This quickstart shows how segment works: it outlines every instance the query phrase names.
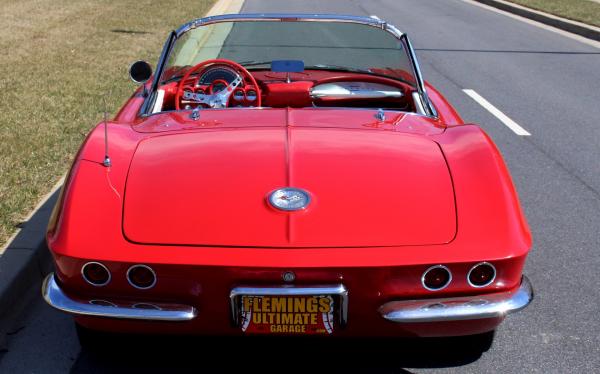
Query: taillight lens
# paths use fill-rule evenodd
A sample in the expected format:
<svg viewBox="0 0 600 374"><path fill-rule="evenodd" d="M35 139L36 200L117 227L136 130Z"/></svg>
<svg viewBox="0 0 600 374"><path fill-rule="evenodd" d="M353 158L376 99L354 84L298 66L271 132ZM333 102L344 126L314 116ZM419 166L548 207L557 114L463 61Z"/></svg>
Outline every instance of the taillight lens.
<svg viewBox="0 0 600 374"><path fill-rule="evenodd" d="M89 262L82 266L82 276L86 282L95 286L103 286L109 283L111 278L110 272L103 264L96 262Z"/></svg>
<svg viewBox="0 0 600 374"><path fill-rule="evenodd" d="M476 288L484 287L490 284L495 280L496 274L496 270L494 266L488 263L481 263L472 267L468 274L468 283L473 287L478 287Z"/></svg>
<svg viewBox="0 0 600 374"><path fill-rule="evenodd" d="M448 286L452 279L451 273L448 268L442 265L436 265L426 270L422 277L422 283L425 288L429 290L434 291L440 290Z"/></svg>
<svg viewBox="0 0 600 374"><path fill-rule="evenodd" d="M127 278L130 284L135 287L139 289L148 289L153 287L156 283L156 276L153 270L149 267L145 265L135 265L130 267L127 273Z"/></svg>

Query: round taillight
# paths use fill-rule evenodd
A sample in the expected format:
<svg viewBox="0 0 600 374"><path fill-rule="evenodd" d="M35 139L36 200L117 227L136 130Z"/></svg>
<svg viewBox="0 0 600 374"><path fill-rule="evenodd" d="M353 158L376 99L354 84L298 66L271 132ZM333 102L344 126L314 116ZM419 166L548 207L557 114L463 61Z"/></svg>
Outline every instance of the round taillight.
<svg viewBox="0 0 600 374"><path fill-rule="evenodd" d="M111 275L107 267L100 263L96 262L89 262L84 264L81 270L82 276L86 282L92 285L97 286L103 286L109 283L111 279Z"/></svg>
<svg viewBox="0 0 600 374"><path fill-rule="evenodd" d="M127 278L130 284L136 288L141 289L148 289L153 287L156 283L156 276L153 270L149 267L145 265L133 265L127 272Z"/></svg>
<svg viewBox="0 0 600 374"><path fill-rule="evenodd" d="M488 263L484 262L476 265L472 267L467 276L468 282L471 286L477 288L484 287L490 284L495 280L496 274L496 270L494 266Z"/></svg>
<svg viewBox="0 0 600 374"><path fill-rule="evenodd" d="M435 291L440 290L448 286L452 279L452 276L448 268L442 265L437 265L430 268L425 271L422 277L422 284L424 288L431 291Z"/></svg>

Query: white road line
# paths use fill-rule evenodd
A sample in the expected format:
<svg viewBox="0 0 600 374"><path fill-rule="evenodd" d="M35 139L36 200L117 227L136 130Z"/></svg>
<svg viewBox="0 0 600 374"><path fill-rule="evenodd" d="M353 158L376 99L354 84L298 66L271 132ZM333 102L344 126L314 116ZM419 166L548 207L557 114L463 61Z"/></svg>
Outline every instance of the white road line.
<svg viewBox="0 0 600 374"><path fill-rule="evenodd" d="M461 1L478 7L483 8L496 13L502 14L509 17L534 26L553 32L569 38L594 47L596 48L600 48L600 42L590 39L584 37L577 34L571 33L564 30L547 25L524 17L502 10L492 7L488 5L471 0L459 0Z"/></svg>
<svg viewBox="0 0 600 374"><path fill-rule="evenodd" d="M463 89L463 92L469 96L473 99L492 114L515 133L521 136L530 136L531 134L507 116L497 108L476 92L471 89Z"/></svg>

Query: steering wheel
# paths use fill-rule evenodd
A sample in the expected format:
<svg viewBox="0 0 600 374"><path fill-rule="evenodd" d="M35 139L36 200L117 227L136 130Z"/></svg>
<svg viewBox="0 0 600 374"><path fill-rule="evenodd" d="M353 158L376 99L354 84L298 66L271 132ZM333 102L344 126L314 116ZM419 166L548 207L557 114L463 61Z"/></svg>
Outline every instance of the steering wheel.
<svg viewBox="0 0 600 374"><path fill-rule="evenodd" d="M205 105L211 108L225 108L228 104L229 98L235 89L246 80L250 82L254 87L257 93L257 106L261 107L261 95L259 87L254 78L244 67L233 61L226 59L211 59L199 63L187 71L179 83L175 98L175 106L177 110L181 110L180 105L182 99ZM220 91L209 95L192 92L184 90L185 83L193 73L199 72L212 65L225 65L236 72L236 77L227 87ZM199 77L194 80L194 87L202 75L198 74Z"/></svg>

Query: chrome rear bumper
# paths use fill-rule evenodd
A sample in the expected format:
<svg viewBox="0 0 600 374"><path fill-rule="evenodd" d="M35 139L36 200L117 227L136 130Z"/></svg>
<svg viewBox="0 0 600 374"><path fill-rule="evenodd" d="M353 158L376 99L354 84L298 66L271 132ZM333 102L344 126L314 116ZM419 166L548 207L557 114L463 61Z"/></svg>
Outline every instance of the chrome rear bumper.
<svg viewBox="0 0 600 374"><path fill-rule="evenodd" d="M532 301L534 296L532 287L527 277L523 276L521 284L516 290L507 292L465 297L395 301L389 302L383 305L379 309L381 316L390 321L400 323L435 322L491 318L503 317L508 314L523 309ZM196 309L192 306L177 304L117 303L100 300L77 300L66 295L55 280L54 274L49 274L42 284L42 295L47 303L58 310L77 315L88 316L143 320L168 321L188 321L194 319L198 314ZM342 294L342 310L347 311L347 292L344 287ZM241 290L237 290L257 294L257 289ZM310 292L323 293L324 289L310 289ZM293 294L294 288L280 288ZM336 288L335 292L327 291L332 294L338 294L340 290ZM346 313L342 313L342 322L346 320ZM238 293L233 292L232 301Z"/></svg>
<svg viewBox="0 0 600 374"><path fill-rule="evenodd" d="M57 283L52 272L45 279L42 286L42 295L47 303L51 306L59 310L76 315L102 317L143 320L168 321L188 321L194 319L197 315L197 309L191 306L176 304L163 304L135 303L119 304L103 300L75 300L64 293Z"/></svg>
<svg viewBox="0 0 600 374"><path fill-rule="evenodd" d="M466 297L397 301L389 302L380 307L379 311L382 317L390 321L400 323L435 322L493 318L502 317L508 314L523 309L533 300L534 294L531 284L527 277L523 275L521 285L515 290L507 292Z"/></svg>

